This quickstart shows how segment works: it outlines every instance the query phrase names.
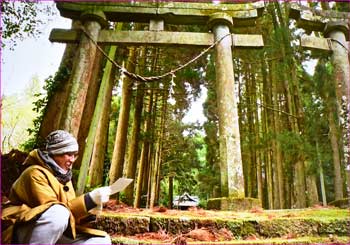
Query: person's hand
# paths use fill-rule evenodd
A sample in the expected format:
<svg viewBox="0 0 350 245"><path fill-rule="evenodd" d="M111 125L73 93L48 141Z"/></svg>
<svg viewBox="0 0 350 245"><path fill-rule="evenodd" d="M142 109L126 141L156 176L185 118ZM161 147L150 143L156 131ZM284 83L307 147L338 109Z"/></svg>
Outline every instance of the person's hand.
<svg viewBox="0 0 350 245"><path fill-rule="evenodd" d="M111 194L111 190L109 186L105 186L107 187L102 187L92 190L89 194L91 198L96 205L100 205L108 201Z"/></svg>

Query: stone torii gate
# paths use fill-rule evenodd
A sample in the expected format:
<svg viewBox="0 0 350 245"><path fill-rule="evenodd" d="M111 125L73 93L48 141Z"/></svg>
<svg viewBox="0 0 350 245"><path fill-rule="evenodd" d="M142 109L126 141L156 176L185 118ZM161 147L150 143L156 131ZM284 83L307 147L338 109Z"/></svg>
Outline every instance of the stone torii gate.
<svg viewBox="0 0 350 245"><path fill-rule="evenodd" d="M350 113L350 75L349 52L350 47L349 42L350 35L349 30L350 18L350 14L332 11L322 11L317 13L296 4L292 4L290 10L290 17L297 20L297 26L304 29L310 33L314 31L323 33L324 38L307 35L302 36L301 41L301 47L315 51L330 54L334 68L334 77L336 84L336 94L338 107L337 110L340 116L347 120L344 132L346 135L344 142L344 151L345 155L346 169L350 170L350 142L349 143L350 135L350 115L341 115L344 114L342 107L343 105L346 109L346 113ZM343 183L340 164L335 163L334 170L336 185L341 187ZM342 199L344 195L341 190L335 189L335 195L336 199ZM347 189L350 194L350 171L347 174ZM326 200L322 201L326 204Z"/></svg>
<svg viewBox="0 0 350 245"><path fill-rule="evenodd" d="M261 2L242 4L238 3L230 4L197 3L193 2L160 2L136 2L132 3L104 2L57 2L57 7L60 12L61 16L75 20L80 20L83 24L85 34L80 30L73 30L53 29L49 38L51 42L74 43L79 44L71 75L71 82L75 83L70 92L71 96L75 98L66 109L66 114L75 115L72 120L63 121L64 128L77 135L78 133L83 111L78 104L85 103L91 75L91 69L97 52L94 43L112 45L136 45L191 46L208 47L215 42L219 41L215 47L216 79L216 90L218 95L220 147L221 193L223 197L244 197L244 186L240 142L237 103L235 92L232 52L235 48L256 48L263 47L262 35L253 35L231 34L233 27L239 26L254 25L255 19L261 15L264 7ZM118 31L106 29L109 21L114 22L136 22L149 23L149 31ZM213 31L207 33L173 32L164 31L164 24L189 25L206 25Z"/></svg>
<svg viewBox="0 0 350 245"><path fill-rule="evenodd" d="M342 88L343 94L337 94L338 100L345 96L349 104L350 98L350 76L348 52L349 52L349 44L346 42L349 41L349 32L350 14L346 13L345 17L340 13L329 11L328 17L315 14L308 10L302 9L298 4L291 4L290 17L296 19L298 27L302 28L309 32L316 31L323 33L325 38L304 35L301 40L301 45L305 48L313 50L325 51L330 53L336 70L337 83L339 88ZM346 21L343 19L349 19Z"/></svg>

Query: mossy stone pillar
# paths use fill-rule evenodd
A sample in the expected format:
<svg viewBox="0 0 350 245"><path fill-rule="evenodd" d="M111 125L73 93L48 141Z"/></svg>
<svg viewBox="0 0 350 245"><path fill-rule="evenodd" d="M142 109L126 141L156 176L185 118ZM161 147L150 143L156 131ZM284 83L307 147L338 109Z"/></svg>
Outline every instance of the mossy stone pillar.
<svg viewBox="0 0 350 245"><path fill-rule="evenodd" d="M331 21L326 24L324 32L324 36L331 39L332 49L332 63L334 67L334 76L336 87L336 93L338 104L338 109L339 117L345 121L345 125L343 129L343 134L347 134L343 138L345 153L345 161L347 165L350 165L350 157L348 156L350 152L350 134L349 130L350 126L350 118L349 114L350 110L350 70L348 48L347 42L349 39L349 26L345 23L341 21ZM342 171L341 166L335 164L334 169L334 174L339 177L334 179L339 183L335 183L336 186L343 186ZM341 199L344 195L340 188L338 191L336 187L335 191L335 195L336 199ZM346 108L345 112L343 108Z"/></svg>
<svg viewBox="0 0 350 245"><path fill-rule="evenodd" d="M65 107L66 109L60 122L60 128L70 131L77 138L79 130L85 103L85 101L92 73L92 68L94 63L96 51L96 47L92 40L97 41L101 28L106 26L107 22L104 13L100 11L94 12L85 12L81 14L80 19L82 21L84 30L89 36L82 32L78 49L74 61L72 71L69 82L69 95Z"/></svg>
<svg viewBox="0 0 350 245"><path fill-rule="evenodd" d="M324 32L324 36L331 39L332 47L332 59L335 70L335 76L337 84L337 91L342 92L341 94L337 94L338 98L339 99L345 96L348 103L350 99L350 69L348 56L348 52L347 48L348 48L347 42L349 39L349 27L346 23L339 21L327 22Z"/></svg>
<svg viewBox="0 0 350 245"><path fill-rule="evenodd" d="M214 35L215 41L222 39L215 47L216 86L219 120L219 137L220 159L221 185L221 196L226 197L244 197L244 186L242 164L239 127L237 103L238 97L238 90L235 85L232 55L232 37L230 34L230 30L232 27L232 17L224 13L214 13L209 20L209 25L213 31Z"/></svg>

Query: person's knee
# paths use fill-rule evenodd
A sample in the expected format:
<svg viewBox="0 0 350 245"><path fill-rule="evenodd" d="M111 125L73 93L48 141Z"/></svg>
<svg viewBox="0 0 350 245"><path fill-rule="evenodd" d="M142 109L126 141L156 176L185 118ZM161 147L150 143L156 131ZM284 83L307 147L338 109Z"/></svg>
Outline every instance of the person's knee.
<svg viewBox="0 0 350 245"><path fill-rule="evenodd" d="M37 222L40 223L47 225L48 229L53 232L59 232L63 233L66 229L68 227L69 221L70 212L66 207L62 205L57 204L52 206L43 213Z"/></svg>

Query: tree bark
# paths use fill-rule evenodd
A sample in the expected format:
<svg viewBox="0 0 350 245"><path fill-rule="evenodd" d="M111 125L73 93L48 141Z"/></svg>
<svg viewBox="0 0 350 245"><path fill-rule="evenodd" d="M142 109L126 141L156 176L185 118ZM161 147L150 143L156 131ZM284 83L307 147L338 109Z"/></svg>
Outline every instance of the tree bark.
<svg viewBox="0 0 350 245"><path fill-rule="evenodd" d="M107 77L104 79L102 79L102 82L98 91L98 95L91 122L86 140L86 144L84 149L78 178L76 191L78 195L81 195L84 191L87 180L87 175L89 170L91 158L93 153L94 144L96 139L96 130L101 119L101 115L102 115L105 108L105 99L109 96L108 93L112 90L111 86L113 86L110 81ZM115 47L114 52L115 54Z"/></svg>
<svg viewBox="0 0 350 245"><path fill-rule="evenodd" d="M260 200L263 205L263 184L262 157L262 150L260 146L261 144L260 139L260 135L262 135L262 128L261 124L264 119L263 119L261 115L259 119L259 107L256 105L256 108L254 112L254 117L256 118L255 129L255 136L256 156L256 183L257 192L256 190L257 195L256 197ZM262 101L262 94L259 99L260 100L255 99L256 103L254 104L257 104L258 101ZM259 97L259 96L256 92L256 96ZM260 88L259 91L261 91ZM261 108L260 111L261 113Z"/></svg>
<svg viewBox="0 0 350 245"><path fill-rule="evenodd" d="M146 207L150 207L151 203L151 199L153 184L154 186L154 190L156 187L156 183L155 183L157 171L156 161L157 156L158 138L158 133L159 127L157 123L158 108L159 100L159 93L154 93L153 109L151 115L151 124L150 133L151 139L150 141L148 161L148 166L147 170L145 174L146 175L148 180L146 186L147 184L147 188L144 189L147 190L147 203Z"/></svg>
<svg viewBox="0 0 350 245"><path fill-rule="evenodd" d="M274 155L273 166L272 165L273 171L273 180L276 184L274 190L274 208L279 209L283 208L284 204L284 199L283 195L284 191L283 165L282 159L282 155L280 142L275 138L273 140ZM281 132L281 126L280 124L281 118L278 112L280 108L278 95L277 90L277 81L275 77L272 77L272 95L273 101L272 99L274 109L273 116L273 126L275 134L275 137ZM271 68L276 70L276 67Z"/></svg>
<svg viewBox="0 0 350 245"><path fill-rule="evenodd" d="M341 169L340 150L338 140L339 138L337 132L337 128L334 117L335 117L334 112L328 103L328 114L329 130L330 128L329 136L331 141L332 153L334 170L334 182L335 200L337 200L342 199L344 194L343 191L343 181L341 173Z"/></svg>
<svg viewBox="0 0 350 245"><path fill-rule="evenodd" d="M131 138L128 151L128 163L127 167L126 176L129 178L135 179L137 162L139 150L139 143L141 126L142 116L143 104L145 83L139 83L137 86L136 96L133 125L132 127ZM126 198L126 202L131 206L133 199L135 181L126 188L125 192ZM145 52L144 48L140 53L139 58L142 62L141 61L140 67L144 67Z"/></svg>
<svg viewBox="0 0 350 245"><path fill-rule="evenodd" d="M270 210L274 208L273 197L273 183L272 160L272 154L273 150L272 141L269 139L267 142L265 150L265 173L267 198L267 206ZM263 59L261 66L263 78L263 96L262 100L264 105L272 105L272 88L271 90L272 79L268 80L267 71L267 65ZM273 131L273 115L266 106L262 110L263 126L264 134L266 135Z"/></svg>
<svg viewBox="0 0 350 245"><path fill-rule="evenodd" d="M319 204L318 196L317 183L317 177L316 173L310 173L306 179L307 193L307 205L308 207L312 207ZM312 163L310 162L306 162L308 168L310 168L310 167Z"/></svg>
<svg viewBox="0 0 350 245"><path fill-rule="evenodd" d="M93 187L96 186L103 185L103 179L104 161L107 144L108 136L109 115L110 111L113 87L115 82L114 81L115 69L111 62L107 62L105 66L101 84L105 85L106 87L104 90L103 101L101 106L102 108L101 114L99 118L98 125L96 131L95 139L94 144L91 160L89 174L89 185ZM109 52L109 57L114 60L116 52L117 46L111 46Z"/></svg>
<svg viewBox="0 0 350 245"><path fill-rule="evenodd" d="M159 189L160 181L160 173L162 158L162 149L164 133L166 115L167 113L167 105L168 93L163 93L162 98L162 103L161 116L159 126L160 124L158 131L159 131L157 139L156 149L155 164L154 175L152 183L151 193L150 204L150 208L153 208L154 204L159 201L157 199Z"/></svg>
<svg viewBox="0 0 350 245"><path fill-rule="evenodd" d="M133 81L132 81L126 76L123 80L122 95L122 99L116 135L112 159L111 166L109 173L109 178L110 184L114 183L117 179L121 177L123 173L124 161L125 154L127 142L128 123L129 119L131 102L132 94L132 85ZM129 72L135 72L135 58L136 60L135 52L135 48L129 48L129 52L128 61L126 68Z"/></svg>
<svg viewBox="0 0 350 245"><path fill-rule="evenodd" d="M317 158L319 173L320 180L321 192L322 202L323 206L327 206L327 200L326 195L325 184L323 170L322 163L319 150L319 144L317 138L316 141L316 150Z"/></svg>
<svg viewBox="0 0 350 245"><path fill-rule="evenodd" d="M89 88L87 92L85 104L83 114L85 119L81 121L79 132L77 140L78 140L79 148L83 150L86 146L86 139L89 133L89 130L93 115L95 108L101 82L102 70L102 64L105 59L104 58L102 53L98 51L96 54L95 59L92 70L92 74L90 80ZM79 157L74 164L73 169L79 169L81 165L82 157Z"/></svg>
<svg viewBox="0 0 350 245"><path fill-rule="evenodd" d="M149 140L150 140L147 136L148 133L149 135L151 124L151 115L153 104L153 93L154 92L150 91L148 107L147 106L146 116L147 118L145 122L144 131L145 136L141 153L138 175L137 179L135 197L134 202L134 206L135 208L139 208L141 204L141 197L143 193L143 189L145 178L147 179L147 174L146 176L148 160L149 147L150 143Z"/></svg>

